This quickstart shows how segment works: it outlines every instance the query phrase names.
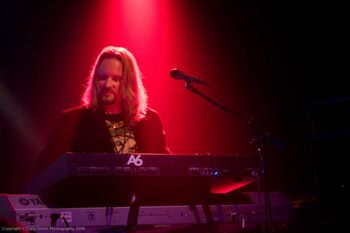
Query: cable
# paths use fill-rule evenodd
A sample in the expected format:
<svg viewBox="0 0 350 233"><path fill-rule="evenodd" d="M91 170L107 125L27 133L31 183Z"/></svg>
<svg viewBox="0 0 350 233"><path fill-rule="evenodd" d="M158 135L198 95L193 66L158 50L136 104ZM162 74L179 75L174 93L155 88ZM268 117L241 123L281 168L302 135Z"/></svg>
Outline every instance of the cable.
<svg viewBox="0 0 350 233"><path fill-rule="evenodd" d="M51 219L51 227L55 227L57 222L57 218L58 220L60 218L60 214L54 213L50 215Z"/></svg>
<svg viewBox="0 0 350 233"><path fill-rule="evenodd" d="M64 216L62 215L60 216L61 218L64 222L67 227L67 231L70 233L72 233L71 227L68 223L68 222Z"/></svg>

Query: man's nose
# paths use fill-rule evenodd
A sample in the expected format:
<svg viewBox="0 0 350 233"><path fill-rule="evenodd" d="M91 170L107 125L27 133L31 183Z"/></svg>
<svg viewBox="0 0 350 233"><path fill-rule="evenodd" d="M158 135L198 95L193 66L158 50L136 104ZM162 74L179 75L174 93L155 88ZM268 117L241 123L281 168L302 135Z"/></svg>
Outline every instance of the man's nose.
<svg viewBox="0 0 350 233"><path fill-rule="evenodd" d="M109 77L106 79L105 86L108 87L113 87L114 85L115 84L113 79L111 78L113 77Z"/></svg>

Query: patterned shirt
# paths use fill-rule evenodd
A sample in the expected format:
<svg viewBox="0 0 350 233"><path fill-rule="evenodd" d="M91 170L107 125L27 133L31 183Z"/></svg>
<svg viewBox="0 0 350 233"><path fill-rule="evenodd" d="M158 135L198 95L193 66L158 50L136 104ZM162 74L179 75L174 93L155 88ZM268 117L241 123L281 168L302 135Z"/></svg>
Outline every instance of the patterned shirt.
<svg viewBox="0 0 350 233"><path fill-rule="evenodd" d="M122 154L133 153L137 152L137 145L134 134L130 127L125 124L124 120L118 120L106 119L105 122L108 128L111 135L111 139L114 146L114 151L117 153Z"/></svg>

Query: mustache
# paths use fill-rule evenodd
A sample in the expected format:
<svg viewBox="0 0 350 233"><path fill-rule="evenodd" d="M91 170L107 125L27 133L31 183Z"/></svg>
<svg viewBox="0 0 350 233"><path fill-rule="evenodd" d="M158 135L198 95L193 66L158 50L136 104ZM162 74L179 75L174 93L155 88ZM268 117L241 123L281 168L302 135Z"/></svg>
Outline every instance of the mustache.
<svg viewBox="0 0 350 233"><path fill-rule="evenodd" d="M99 92L102 93L115 93L116 95L117 91L115 88L102 88L102 90L101 88Z"/></svg>

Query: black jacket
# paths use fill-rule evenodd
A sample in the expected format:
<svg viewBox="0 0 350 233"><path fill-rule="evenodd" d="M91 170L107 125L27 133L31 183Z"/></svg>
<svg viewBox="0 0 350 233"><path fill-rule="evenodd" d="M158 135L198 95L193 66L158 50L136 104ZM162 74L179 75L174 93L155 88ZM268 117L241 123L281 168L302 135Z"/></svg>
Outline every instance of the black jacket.
<svg viewBox="0 0 350 233"><path fill-rule="evenodd" d="M39 156L36 165L36 172L40 172L61 156L64 152L76 152L101 153L105 152L110 153L115 153L111 139L110 133L106 125L104 116L95 113L83 106L73 108L63 111L58 122L58 124L54 130L45 148ZM170 153L166 145L166 140L161 121L157 113L153 109L148 109L145 118L144 118L131 127L135 135L138 151L141 153Z"/></svg>

